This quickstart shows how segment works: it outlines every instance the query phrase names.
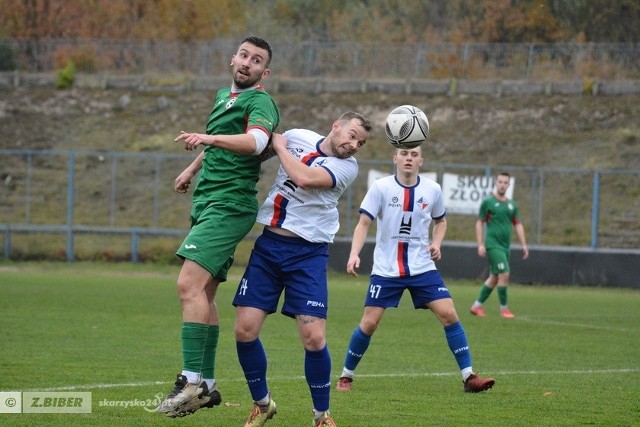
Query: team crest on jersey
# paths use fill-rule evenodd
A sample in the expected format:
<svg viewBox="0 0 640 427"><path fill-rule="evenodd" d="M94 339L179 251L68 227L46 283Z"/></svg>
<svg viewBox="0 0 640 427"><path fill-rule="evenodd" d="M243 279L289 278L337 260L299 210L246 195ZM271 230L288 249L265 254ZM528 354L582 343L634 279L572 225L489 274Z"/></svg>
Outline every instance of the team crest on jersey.
<svg viewBox="0 0 640 427"><path fill-rule="evenodd" d="M421 208L419 209L424 210L428 205L428 204L424 199L424 197L420 197L420 199L415 203Z"/></svg>
<svg viewBox="0 0 640 427"><path fill-rule="evenodd" d="M227 103L226 102L225 109L228 109L232 107L235 102L237 98L236 97L232 97Z"/></svg>
<svg viewBox="0 0 640 427"><path fill-rule="evenodd" d="M404 234L409 235L411 234L412 222L412 216L409 212L408 214L403 215L399 229L399 234Z"/></svg>

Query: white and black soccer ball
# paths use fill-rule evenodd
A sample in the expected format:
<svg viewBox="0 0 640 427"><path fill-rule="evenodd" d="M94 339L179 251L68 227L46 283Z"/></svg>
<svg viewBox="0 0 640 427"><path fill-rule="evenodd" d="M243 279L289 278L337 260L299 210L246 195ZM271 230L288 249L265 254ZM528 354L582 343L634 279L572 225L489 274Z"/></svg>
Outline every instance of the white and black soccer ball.
<svg viewBox="0 0 640 427"><path fill-rule="evenodd" d="M394 147L410 149L418 146L425 142L429 134L429 122L425 113L420 109L411 105L403 105L393 109L386 118L385 129L385 133L388 140Z"/></svg>

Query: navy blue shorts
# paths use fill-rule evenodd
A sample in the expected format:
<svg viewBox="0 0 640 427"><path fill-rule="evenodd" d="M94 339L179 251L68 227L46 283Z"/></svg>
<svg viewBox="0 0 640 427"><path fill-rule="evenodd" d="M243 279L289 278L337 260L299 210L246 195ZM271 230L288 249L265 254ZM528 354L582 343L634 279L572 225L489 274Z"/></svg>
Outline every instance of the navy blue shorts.
<svg viewBox="0 0 640 427"><path fill-rule="evenodd" d="M247 267L239 285L232 305L260 308L270 314L277 311L280 296L284 290L284 302L281 310L282 314L292 317L296 315L308 315L320 318L326 318L328 305L327 270L329 256L328 243L312 243L301 238L284 236L266 230L256 239Z"/></svg>
<svg viewBox="0 0 640 427"><path fill-rule="evenodd" d="M424 273L413 276L401 278L391 278L374 275L371 276L370 281L369 291L366 298L365 306L370 306L386 308L393 307L397 307L405 290L409 290L415 309L426 308L427 303L439 299L452 298L441 276L437 270L431 270Z"/></svg>

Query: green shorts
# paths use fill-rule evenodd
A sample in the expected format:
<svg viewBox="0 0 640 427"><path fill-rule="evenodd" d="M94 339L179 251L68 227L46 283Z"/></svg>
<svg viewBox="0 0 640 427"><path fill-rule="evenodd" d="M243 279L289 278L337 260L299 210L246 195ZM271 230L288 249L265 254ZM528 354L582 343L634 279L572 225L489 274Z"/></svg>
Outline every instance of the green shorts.
<svg viewBox="0 0 640 427"><path fill-rule="evenodd" d="M236 247L246 236L255 224L257 212L254 208L228 201L221 202L213 201L206 202L194 202L191 211L191 229L176 253L178 257L196 262L221 281L226 281L228 272L233 263Z"/></svg>
<svg viewBox="0 0 640 427"><path fill-rule="evenodd" d="M487 257L489 261L489 268L491 274L496 274L508 273L510 270L509 264L510 256L510 250L502 248L493 248L491 249L487 249Z"/></svg>

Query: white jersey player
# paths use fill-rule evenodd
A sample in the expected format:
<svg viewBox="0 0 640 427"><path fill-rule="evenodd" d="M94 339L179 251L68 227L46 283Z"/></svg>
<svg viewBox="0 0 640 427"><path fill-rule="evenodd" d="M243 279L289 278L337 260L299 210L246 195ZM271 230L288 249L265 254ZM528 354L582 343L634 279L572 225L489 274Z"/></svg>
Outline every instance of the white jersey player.
<svg viewBox="0 0 640 427"><path fill-rule="evenodd" d="M331 381L331 360L326 341L326 320L328 304L327 268L329 256L328 247L339 227L338 199L358 175L358 165L353 157L364 145L372 128L371 122L360 114L353 112L343 113L334 123L326 138L310 130L297 129L273 135L272 146L281 164L277 178L258 214L258 222L265 225L264 231L257 239L233 301L236 311L236 324L235 329L237 353L255 406L245 426L262 425L276 414L276 405L270 396L267 378L267 358L259 334L267 316L278 309L280 296L284 293L284 299L281 309L282 314L294 318L304 349L305 378L310 392L314 410L313 426L336 426L329 412Z"/></svg>
<svg viewBox="0 0 640 427"><path fill-rule="evenodd" d="M415 185L405 186L399 182L397 176L394 175L376 180L367 193L361 204L360 213L368 216L373 220L378 217L376 243L374 251L374 263L372 274L387 277L403 277L412 276L437 269L429 251L429 230L432 219L439 220L446 215L442 192L439 184L429 179L418 176Z"/></svg>
<svg viewBox="0 0 640 427"><path fill-rule="evenodd" d="M355 276L360 263L359 254L365 242L369 226L377 219L377 231L373 266L362 320L353 332L346 352L344 366L337 387L339 391L351 391L356 369L362 359L387 308L397 307L405 290L409 291L415 309L430 309L442 325L448 346L460 370L465 392L478 392L487 390L495 384L494 378L483 378L473 372L471 355L465 332L459 319L450 294L434 263L441 258L440 248L446 232L445 208L441 188L436 182L419 177L419 170L423 163L422 147L397 149L393 157L396 168L396 175L376 180L365 196L360 208L360 219L355 228L346 272ZM430 226L433 221L432 240L429 239Z"/></svg>
<svg viewBox="0 0 640 427"><path fill-rule="evenodd" d="M324 242L331 243L339 228L338 199L358 176L358 166L355 157L340 158L324 153L320 146L324 137L310 130L302 129L292 129L283 134L287 139L287 149L294 158L312 168L321 167L327 171L332 180L331 188L314 188L304 189L295 184L281 165L277 177L266 200L259 210L257 220L261 224L288 230L310 242Z"/></svg>

